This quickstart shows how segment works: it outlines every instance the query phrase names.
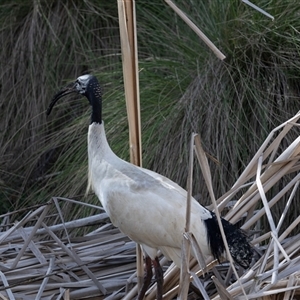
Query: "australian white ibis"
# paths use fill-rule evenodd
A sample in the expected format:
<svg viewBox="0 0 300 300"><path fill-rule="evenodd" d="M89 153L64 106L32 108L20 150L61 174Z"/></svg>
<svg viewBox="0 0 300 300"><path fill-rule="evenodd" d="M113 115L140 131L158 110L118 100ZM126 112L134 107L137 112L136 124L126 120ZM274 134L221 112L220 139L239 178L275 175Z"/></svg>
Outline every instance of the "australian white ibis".
<svg viewBox="0 0 300 300"><path fill-rule="evenodd" d="M146 271L143 286L138 296L139 300L143 299L145 293L151 281L152 275L151 261L153 264L157 282L157 300L162 299L163 274L157 255L159 250L179 267L181 262L181 251L182 239L185 222L186 191L178 185L167 178L152 171L138 167L121 159L113 153L107 141L102 118L102 94L100 85L96 77L92 75L82 75L55 95L47 111L48 115L59 98L71 93L78 93L86 96L92 108L91 121L88 132L89 185L95 192L114 225L134 241L142 245L145 257ZM190 230L195 237L204 255L211 255L218 260L223 253L225 249L215 214L200 205L194 198L191 207L191 223ZM224 219L221 219L231 254L236 263L245 268L249 267L252 257L252 248L243 233L233 225Z"/></svg>

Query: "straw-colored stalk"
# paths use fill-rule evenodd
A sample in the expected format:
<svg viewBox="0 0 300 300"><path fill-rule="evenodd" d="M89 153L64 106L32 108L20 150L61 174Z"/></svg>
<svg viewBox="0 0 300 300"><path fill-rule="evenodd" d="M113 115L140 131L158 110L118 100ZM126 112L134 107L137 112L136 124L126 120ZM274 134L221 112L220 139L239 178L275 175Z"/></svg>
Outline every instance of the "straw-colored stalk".
<svg viewBox="0 0 300 300"><path fill-rule="evenodd" d="M209 39L196 25L192 22L184 12L180 9L170 0L165 0L166 3L175 11L190 28L197 34L200 38L214 53L220 60L224 60L226 57Z"/></svg>
<svg viewBox="0 0 300 300"><path fill-rule="evenodd" d="M190 278L189 266L190 256L190 239L188 238L188 234L190 230L191 207L192 195L193 168L194 148L194 139L196 135L192 134L190 145L189 165L189 169L187 181L187 190L186 213L186 222L183 235L182 242L181 266L180 273L180 284L179 289L178 300L183 300L187 299L188 292L189 288Z"/></svg>
<svg viewBox="0 0 300 300"><path fill-rule="evenodd" d="M130 157L131 163L142 167L141 127L140 112L139 83L138 68L137 34L136 33L136 24L135 1L118 0L118 8L119 20L120 34L122 53L123 73L125 94L129 128L129 135ZM141 288L143 272L143 257L140 245L137 244L136 250L137 252L137 274L139 287Z"/></svg>

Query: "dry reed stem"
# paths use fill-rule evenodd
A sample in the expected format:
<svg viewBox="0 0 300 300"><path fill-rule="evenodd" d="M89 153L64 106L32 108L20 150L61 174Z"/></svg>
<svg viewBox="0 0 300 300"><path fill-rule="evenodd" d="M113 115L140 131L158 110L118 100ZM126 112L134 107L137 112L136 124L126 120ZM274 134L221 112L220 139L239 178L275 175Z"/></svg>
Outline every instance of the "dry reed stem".
<svg viewBox="0 0 300 300"><path fill-rule="evenodd" d="M201 145L201 143L199 135L195 137L196 154L206 183L210 196L215 212L217 218L225 248L227 257L229 259L232 269L233 270L238 281L240 281L239 276L235 268L234 264L229 248L227 241L222 223L220 214L218 209L216 200L214 194L212 185L211 174L207 159L204 151ZM245 297L247 298L245 291L244 293Z"/></svg>
<svg viewBox="0 0 300 300"><path fill-rule="evenodd" d="M139 88L138 63L137 37L136 30L136 23L135 2L133 1L118 0L118 8L119 22L122 56L123 74L125 94L128 119L129 128L130 162L138 166L142 166L142 156L141 133L140 103ZM137 256L137 273L139 289L142 287L143 266L143 256L140 245L137 244L136 248Z"/></svg>
<svg viewBox="0 0 300 300"><path fill-rule="evenodd" d="M242 2L243 2L250 6L261 13L268 17L272 19L272 21L274 21L274 17L262 9L260 8L259 7L248 0L242 0Z"/></svg>
<svg viewBox="0 0 300 300"><path fill-rule="evenodd" d="M189 272L190 250L191 245L190 240L188 236L190 229L191 207L192 195L193 169L194 157L194 144L195 134L192 134L190 142L189 164L189 168L187 182L187 188L186 211L186 222L183 235L182 242L181 257L180 280L179 289L178 300L183 300L187 299L187 296L189 288L189 280L190 276Z"/></svg>
<svg viewBox="0 0 300 300"><path fill-rule="evenodd" d="M220 60L224 60L226 57L207 37L192 21L188 18L184 12L180 9L170 0L165 0L166 3L179 15L182 19L205 43L214 53Z"/></svg>
<svg viewBox="0 0 300 300"><path fill-rule="evenodd" d="M122 54L123 72L124 86L128 119L129 129L130 157L131 162L136 165L142 166L141 135L140 107L139 90L138 62L136 30L135 9L134 1L129 1L119 0L118 3L119 23Z"/></svg>

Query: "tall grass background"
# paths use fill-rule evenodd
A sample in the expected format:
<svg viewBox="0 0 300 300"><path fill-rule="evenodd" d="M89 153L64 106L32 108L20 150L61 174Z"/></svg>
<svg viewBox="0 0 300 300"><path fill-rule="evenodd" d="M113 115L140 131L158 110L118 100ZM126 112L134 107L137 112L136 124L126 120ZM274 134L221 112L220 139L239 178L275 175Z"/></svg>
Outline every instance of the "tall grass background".
<svg viewBox="0 0 300 300"><path fill-rule="evenodd" d="M138 34L143 152L143 166L165 175L185 187L188 168L188 148L191 132L198 132L201 136L205 150L209 155L215 194L219 197L232 186L270 131L275 127L294 115L299 109L300 75L299 51L300 47L300 11L298 1L260 0L255 3L275 17L274 22L237 0L223 1L206 1L180 0L176 2L228 58L220 62L176 14L162 1L150 1L136 1ZM87 177L87 161L86 140L90 108L86 100L76 95L63 100L55 107L50 117L46 117L45 111L53 96L60 87L84 73L92 73L98 76L104 90L103 115L109 143L118 156L128 160L128 129L125 104L117 11L117 1L88 0L84 1L31 1L3 0L0 5L0 127L0 212L4 212L47 201L53 196L62 196L92 202L99 201L93 194L84 199ZM196 197L204 206L210 203L200 170L196 166L193 191ZM69 217L73 219L90 211L70 211ZM300 213L300 208L296 207L290 213L292 218ZM270 196L280 190L279 186L268 192ZM272 210L275 214L281 208L276 206Z"/></svg>

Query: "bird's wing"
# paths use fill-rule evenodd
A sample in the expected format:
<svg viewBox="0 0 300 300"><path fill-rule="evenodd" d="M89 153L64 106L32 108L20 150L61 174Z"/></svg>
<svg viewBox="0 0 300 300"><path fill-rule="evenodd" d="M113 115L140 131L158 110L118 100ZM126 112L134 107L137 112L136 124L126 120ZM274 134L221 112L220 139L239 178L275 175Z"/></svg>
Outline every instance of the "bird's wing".
<svg viewBox="0 0 300 300"><path fill-rule="evenodd" d="M130 164L124 164L116 166L112 166L107 163L101 170L106 169L106 176L101 180L100 184L94 184L96 194L98 195L113 223L116 226L133 240L143 245L156 249L168 249L176 248L176 254L181 247L182 235L185 224L186 202L186 192L176 184L162 176L150 171L145 171ZM200 205L193 198L192 202L191 225L191 229L204 252L208 252L206 229L202 220L212 217L210 212ZM93 169L94 174L92 178L97 178L97 170ZM175 259L169 255L168 255L173 261Z"/></svg>
<svg viewBox="0 0 300 300"><path fill-rule="evenodd" d="M175 189L177 193L180 193L183 197L187 198L187 191L180 186L176 183L168 178L162 175L148 169L143 168L139 168L140 170L149 175L160 182L161 184L166 186L167 187L171 188L171 187Z"/></svg>

